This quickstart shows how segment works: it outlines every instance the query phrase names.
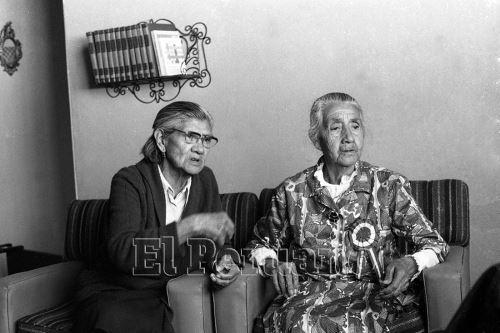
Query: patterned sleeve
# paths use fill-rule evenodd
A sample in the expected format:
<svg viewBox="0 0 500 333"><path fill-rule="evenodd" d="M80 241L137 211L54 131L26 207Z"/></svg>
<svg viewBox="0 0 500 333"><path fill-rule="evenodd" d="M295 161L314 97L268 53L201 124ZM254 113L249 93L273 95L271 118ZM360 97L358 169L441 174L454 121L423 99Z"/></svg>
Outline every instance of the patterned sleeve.
<svg viewBox="0 0 500 333"><path fill-rule="evenodd" d="M259 219L254 227L253 236L252 240L249 242L248 247L251 251L249 260L254 261L261 266L266 258L272 257L277 259L277 254L279 250L288 248L290 236L290 232L289 221L287 217L287 208L288 204L286 196L285 186L281 185L276 190L272 198L270 208L265 216Z"/></svg>
<svg viewBox="0 0 500 333"><path fill-rule="evenodd" d="M439 233L433 228L432 223L427 219L411 194L411 189L409 181L404 176L399 176L397 180L393 183L392 191L393 205L393 210L392 214L393 220L392 230L397 235L406 238L410 243L415 245L415 250L418 251L429 249L435 252L439 262L443 262L448 252L448 246Z"/></svg>

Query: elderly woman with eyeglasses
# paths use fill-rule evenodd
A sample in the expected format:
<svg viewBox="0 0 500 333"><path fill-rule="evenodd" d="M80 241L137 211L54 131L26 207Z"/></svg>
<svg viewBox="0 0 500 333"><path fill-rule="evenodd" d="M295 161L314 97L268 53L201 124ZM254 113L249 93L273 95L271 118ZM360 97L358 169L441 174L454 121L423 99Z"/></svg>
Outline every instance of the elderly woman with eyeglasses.
<svg viewBox="0 0 500 333"><path fill-rule="evenodd" d="M251 258L259 267L260 273L271 278L279 295L264 314L264 326L267 332L388 332L395 327L399 333L408 316L413 316L414 323L419 321L417 276L421 270L443 261L449 248L412 198L409 181L401 174L360 160L365 133L362 108L355 99L345 93L329 93L317 99L311 108L309 136L315 147L323 153L317 164L285 180L277 187L268 215L258 221L254 230L255 236L251 244ZM397 239L406 239L416 251L411 255L403 256L396 245Z"/></svg>
<svg viewBox="0 0 500 333"><path fill-rule="evenodd" d="M142 149L143 159L137 164L121 169L112 179L109 203L109 224L106 231L105 251L106 255L99 271L85 271L80 277L79 304L74 332L172 332L172 314L167 304L165 285L169 279L205 265L214 284L223 287L234 281L240 272L239 266L233 263L239 259L223 253L224 245L233 235L234 225L226 213L222 211L216 179L205 163L208 152L218 141L213 134L213 121L211 115L199 105L191 102L173 102L159 111L153 124L153 132ZM208 253L207 249L219 249L218 253ZM196 244L205 247L201 250L192 248ZM206 242L199 243L201 238L206 238ZM187 240L197 238L196 242ZM202 256L204 252L209 256Z"/></svg>

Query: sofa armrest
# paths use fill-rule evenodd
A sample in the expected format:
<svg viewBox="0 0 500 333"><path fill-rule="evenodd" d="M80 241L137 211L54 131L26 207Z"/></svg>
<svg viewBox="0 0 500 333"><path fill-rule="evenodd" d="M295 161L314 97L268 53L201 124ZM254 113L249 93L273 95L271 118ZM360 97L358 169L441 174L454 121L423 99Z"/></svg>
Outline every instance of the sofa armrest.
<svg viewBox="0 0 500 333"><path fill-rule="evenodd" d="M423 275L425 294L425 301L427 313L427 331L430 332L445 330L452 317L465 297L470 288L469 247L455 246L450 246L450 252L446 258L445 262L423 271Z"/></svg>
<svg viewBox="0 0 500 333"><path fill-rule="evenodd" d="M255 318L266 310L270 303L277 295L271 280L263 278L257 273L257 269L247 263L238 279L230 285L222 289L213 291L215 320L218 333L251 333L253 328Z"/></svg>
<svg viewBox="0 0 500 333"><path fill-rule="evenodd" d="M174 278L168 281L166 289L168 301L169 305L173 312L173 318L172 325L175 333L182 333L201 332L210 333L214 332L213 321L213 310L211 292L210 293L211 283L209 277L205 274L199 272Z"/></svg>
<svg viewBox="0 0 500 333"><path fill-rule="evenodd" d="M0 278L0 333L14 333L16 321L22 317L56 305L65 301L73 295L77 276L83 267L81 262L71 261L56 264L28 271L10 275Z"/></svg>

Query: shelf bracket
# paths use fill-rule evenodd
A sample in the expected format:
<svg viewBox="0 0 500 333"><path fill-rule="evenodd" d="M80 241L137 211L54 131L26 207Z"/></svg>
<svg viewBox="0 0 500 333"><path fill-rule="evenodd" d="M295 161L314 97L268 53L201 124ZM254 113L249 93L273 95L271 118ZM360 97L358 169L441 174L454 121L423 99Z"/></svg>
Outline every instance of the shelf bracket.
<svg viewBox="0 0 500 333"><path fill-rule="evenodd" d="M183 31L176 28L179 32L181 37L186 44L187 49L185 62L186 74L180 75L145 79L138 81L130 81L106 85L106 92L112 99L128 93L132 94L136 99L142 103L147 104L173 101L179 95L182 88L187 84L191 87L206 88L211 82L211 75L208 69L204 45L211 44L211 38L207 36L207 28L205 24L201 22L194 23L196 24L186 26ZM161 23L166 22L175 26L171 21L164 19L160 19L156 21L150 20L149 23Z"/></svg>

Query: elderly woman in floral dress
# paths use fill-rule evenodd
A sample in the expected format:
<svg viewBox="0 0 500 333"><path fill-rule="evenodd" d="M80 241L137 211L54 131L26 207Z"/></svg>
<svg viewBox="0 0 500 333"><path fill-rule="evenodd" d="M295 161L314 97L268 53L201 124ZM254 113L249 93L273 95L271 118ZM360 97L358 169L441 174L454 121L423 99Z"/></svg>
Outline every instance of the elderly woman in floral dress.
<svg viewBox="0 0 500 333"><path fill-rule="evenodd" d="M285 180L277 187L268 215L256 223L254 239L251 243L251 260L258 265L262 274L271 277L279 295L264 314L265 332L389 332L395 322L409 315L418 317L418 275L424 269L444 261L449 248L418 206L411 194L410 185L405 176L360 160L365 132L362 109L355 99L345 93L329 93L317 99L311 108L309 136L313 143L323 154L317 164ZM413 250L411 255L404 255L396 245L399 239L408 241Z"/></svg>

